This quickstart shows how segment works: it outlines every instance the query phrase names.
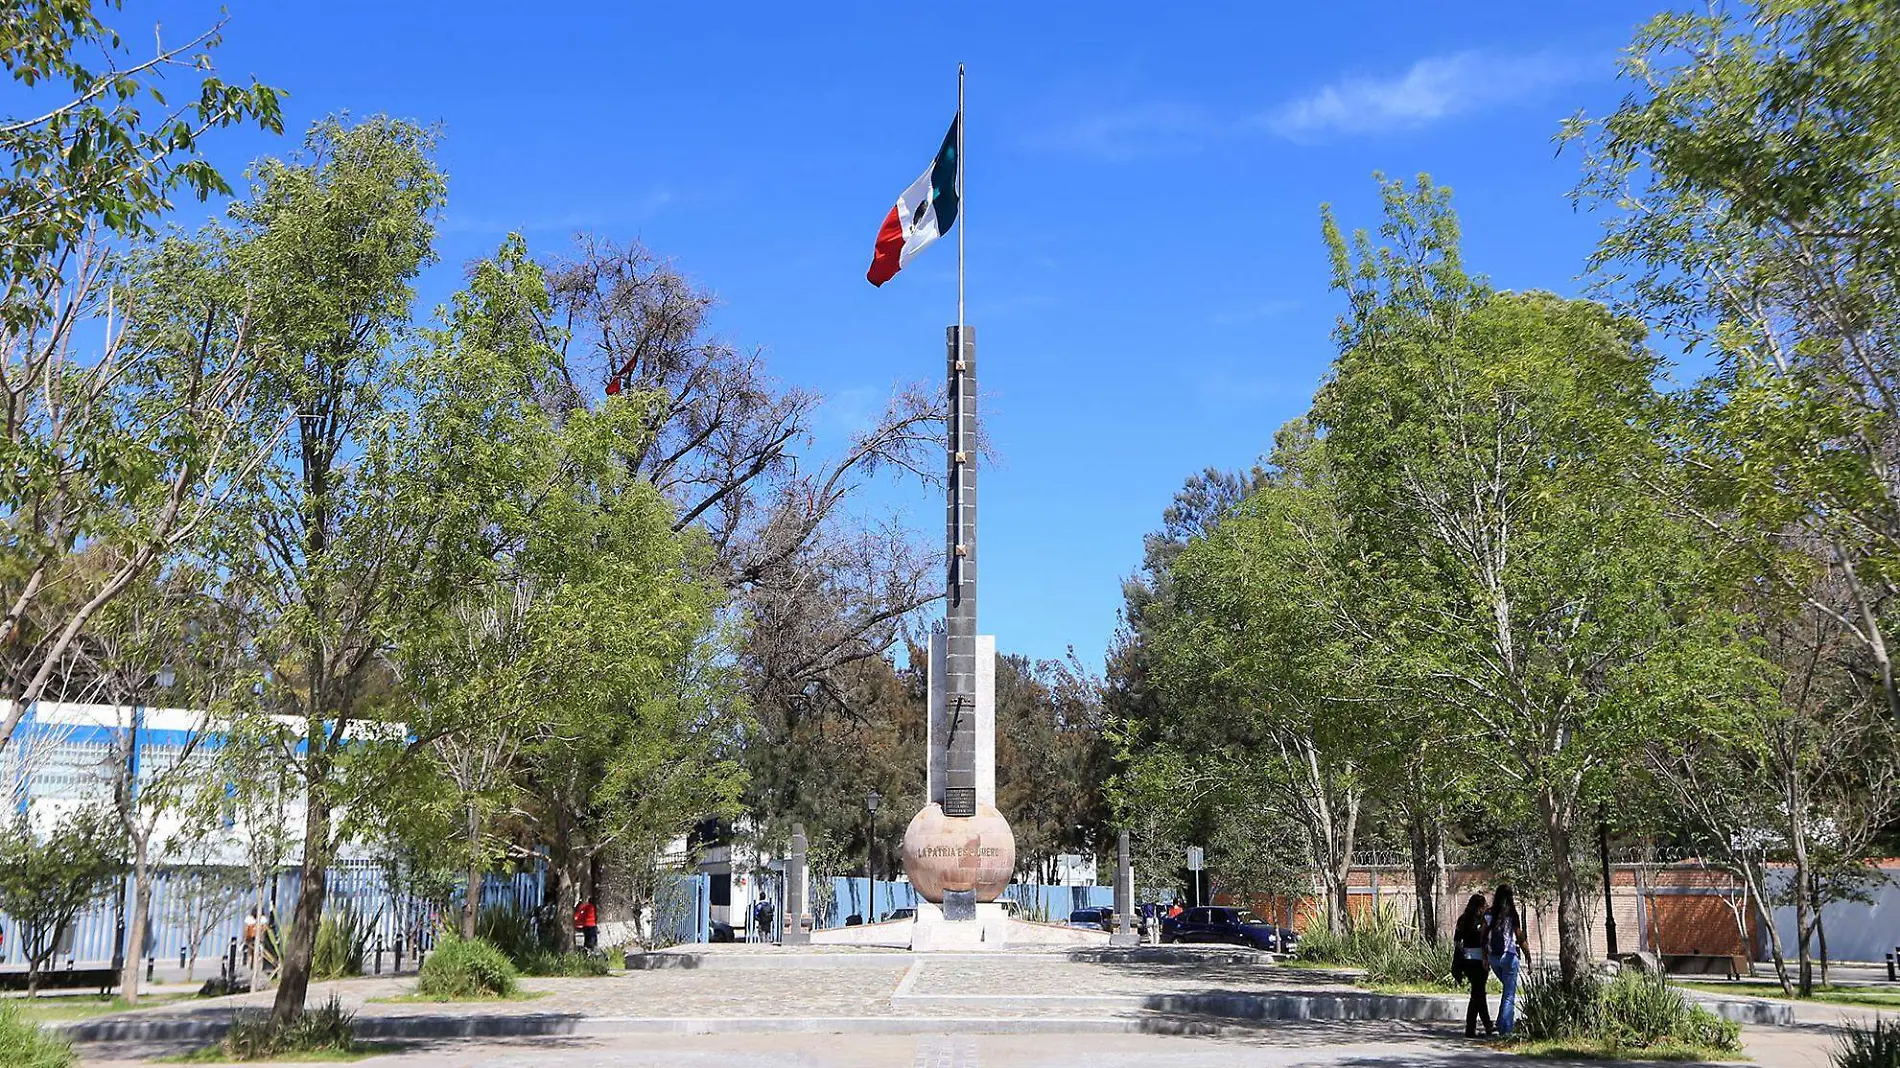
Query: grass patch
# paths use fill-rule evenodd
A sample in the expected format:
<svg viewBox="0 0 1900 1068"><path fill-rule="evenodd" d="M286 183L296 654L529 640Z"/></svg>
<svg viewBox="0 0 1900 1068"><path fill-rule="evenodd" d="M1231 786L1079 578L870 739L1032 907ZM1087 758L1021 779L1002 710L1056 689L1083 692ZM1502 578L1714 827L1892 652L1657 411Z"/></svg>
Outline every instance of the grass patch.
<svg viewBox="0 0 1900 1068"><path fill-rule="evenodd" d="M416 992L368 999L371 1003L390 1004L480 1002L510 1002L531 1001L551 996L552 991L518 989L514 992L506 995L474 995L458 997L443 995L433 995Z"/></svg>
<svg viewBox="0 0 1900 1068"><path fill-rule="evenodd" d="M95 995L44 997L29 999L8 999L8 1003L13 1005L22 1019L39 1023L66 1022L193 999L193 993L143 996L137 1006L129 1004L121 997L102 997Z"/></svg>
<svg viewBox="0 0 1900 1068"><path fill-rule="evenodd" d="M327 1003L317 1009L308 1009L287 1023L279 1023L268 1010L243 1011L234 1015L230 1027L217 1047L201 1052L201 1056L237 1061L360 1059L367 1047L355 1041L353 1031L354 1013L344 1010L338 998L333 994Z"/></svg>
<svg viewBox="0 0 1900 1068"><path fill-rule="evenodd" d="M213 1045L188 1052L153 1059L155 1063L192 1064L267 1063L348 1063L398 1051L403 1047L394 1043L358 1043L350 1050L322 1050L288 1053L235 1061L226 1053L221 1045Z"/></svg>
<svg viewBox="0 0 1900 1068"><path fill-rule="evenodd" d="M1817 984L1810 1001L1865 1007L1900 1009L1900 991L1834 985L1824 986ZM1674 985L1701 992L1790 1000L1778 983L1770 981L1745 980L1732 982L1678 982ZM1792 1000L1804 1000L1797 997Z"/></svg>
<svg viewBox="0 0 1900 1068"><path fill-rule="evenodd" d="M69 1068L75 1062L70 1043L62 1037L42 1031L37 1024L21 1017L11 999L0 1003L0 1062L12 1068Z"/></svg>
<svg viewBox="0 0 1900 1068"><path fill-rule="evenodd" d="M1669 1042L1641 1048L1632 1048L1609 1042L1574 1039L1549 1039L1513 1043L1498 1047L1529 1057L1564 1059L1643 1061L1666 1062L1731 1062L1748 1060L1745 1056L1734 1051Z"/></svg>
<svg viewBox="0 0 1900 1068"><path fill-rule="evenodd" d="M1468 996L1468 987L1439 985L1433 982L1393 982L1365 979L1356 984L1364 989L1383 994L1406 994L1429 995L1459 994Z"/></svg>

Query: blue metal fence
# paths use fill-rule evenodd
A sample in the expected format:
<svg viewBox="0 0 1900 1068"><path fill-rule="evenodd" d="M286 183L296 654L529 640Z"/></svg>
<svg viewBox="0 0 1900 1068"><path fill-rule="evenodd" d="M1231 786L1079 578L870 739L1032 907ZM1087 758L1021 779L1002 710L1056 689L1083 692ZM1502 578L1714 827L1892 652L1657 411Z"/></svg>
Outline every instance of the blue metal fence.
<svg viewBox="0 0 1900 1068"><path fill-rule="evenodd" d="M160 869L153 873L149 933L138 955L176 964L181 957L216 961L243 935L245 916L254 904L248 886L209 887L189 869ZM386 873L374 863L345 861L327 871L327 909L353 908L370 923L372 945L378 937L392 947L399 936L412 946L421 938L426 946L439 918L430 904L388 886ZM113 960L118 921L117 891L113 889L95 901L73 922L52 963L63 968L68 961L99 964ZM482 889L483 907L506 906L530 910L542 900L544 874L539 870L520 874L488 873ZM301 881L299 870L287 868L269 879L265 910L276 912L280 928L292 909ZM0 930L6 934L0 949L0 966L25 964L24 940L14 919L0 914ZM127 909L135 900L129 875L124 889Z"/></svg>

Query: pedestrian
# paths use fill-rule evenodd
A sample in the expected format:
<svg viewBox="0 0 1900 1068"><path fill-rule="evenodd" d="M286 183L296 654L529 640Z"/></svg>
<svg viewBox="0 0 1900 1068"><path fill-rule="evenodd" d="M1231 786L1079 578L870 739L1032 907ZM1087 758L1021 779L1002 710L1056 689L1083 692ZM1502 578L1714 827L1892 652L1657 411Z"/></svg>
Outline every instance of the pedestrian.
<svg viewBox="0 0 1900 1068"><path fill-rule="evenodd" d="M1513 1033L1516 1020L1516 997L1520 973L1521 957L1522 917L1515 903L1514 891L1510 885L1502 883L1494 894L1486 930L1486 960L1490 969L1498 978L1501 984L1500 1003L1496 1021L1499 1032L1507 1036Z"/></svg>
<svg viewBox="0 0 1900 1068"><path fill-rule="evenodd" d="M1455 927L1453 976L1470 984L1470 997L1467 1010L1465 1030L1466 1037L1476 1037L1477 1022L1482 1021L1486 1035L1496 1034L1497 1029L1490 1017L1486 993L1488 973L1485 961L1486 919L1486 901L1483 894L1472 894Z"/></svg>
<svg viewBox="0 0 1900 1068"><path fill-rule="evenodd" d="M759 894L753 910L755 940L762 943L770 941L774 916L774 907L764 891Z"/></svg>
<svg viewBox="0 0 1900 1068"><path fill-rule="evenodd" d="M1185 910L1181 898L1177 896L1173 900L1171 905L1167 912L1167 917L1171 919L1179 917Z"/></svg>
<svg viewBox="0 0 1900 1068"><path fill-rule="evenodd" d="M582 940L584 948L590 952L596 949L598 940L597 912L594 901L590 898L577 905L574 916L574 924Z"/></svg>
<svg viewBox="0 0 1900 1068"><path fill-rule="evenodd" d="M256 908L252 908L246 914L243 930L243 959L246 966L254 966L255 955L262 922Z"/></svg>

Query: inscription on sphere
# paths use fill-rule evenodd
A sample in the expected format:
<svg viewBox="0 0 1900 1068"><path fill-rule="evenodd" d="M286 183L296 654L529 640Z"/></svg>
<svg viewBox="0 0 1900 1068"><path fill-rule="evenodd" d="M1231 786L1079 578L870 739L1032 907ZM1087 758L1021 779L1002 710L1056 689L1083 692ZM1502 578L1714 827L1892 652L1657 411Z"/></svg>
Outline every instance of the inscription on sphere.
<svg viewBox="0 0 1900 1068"><path fill-rule="evenodd" d="M994 901L1006 888L1014 872L1015 842L1007 821L992 805L979 804L973 817L946 816L941 805L932 802L914 817L905 833L903 858L906 874L924 900L941 904L946 891L970 891L978 902Z"/></svg>

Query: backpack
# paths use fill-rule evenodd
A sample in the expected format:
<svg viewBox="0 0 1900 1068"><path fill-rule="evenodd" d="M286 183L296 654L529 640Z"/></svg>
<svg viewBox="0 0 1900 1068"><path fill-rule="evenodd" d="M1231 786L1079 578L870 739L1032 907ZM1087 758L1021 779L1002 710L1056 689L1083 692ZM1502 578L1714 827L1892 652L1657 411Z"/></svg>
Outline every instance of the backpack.
<svg viewBox="0 0 1900 1068"><path fill-rule="evenodd" d="M1518 946L1514 918L1510 916L1494 917L1489 929L1488 938L1489 955L1493 958L1504 958L1515 954Z"/></svg>

